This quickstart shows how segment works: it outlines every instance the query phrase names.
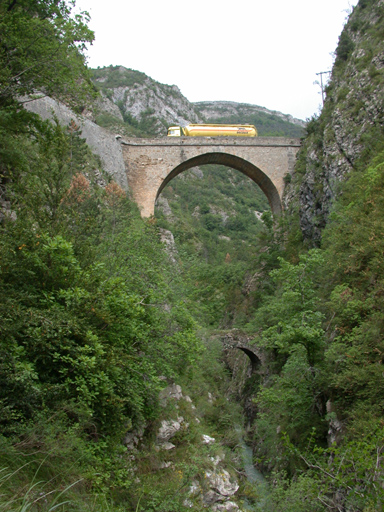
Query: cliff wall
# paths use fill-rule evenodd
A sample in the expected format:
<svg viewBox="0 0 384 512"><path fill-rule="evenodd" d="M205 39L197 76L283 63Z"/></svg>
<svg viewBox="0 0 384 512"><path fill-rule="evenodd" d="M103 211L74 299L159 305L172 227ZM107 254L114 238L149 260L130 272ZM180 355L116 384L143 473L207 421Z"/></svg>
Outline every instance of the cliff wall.
<svg viewBox="0 0 384 512"><path fill-rule="evenodd" d="M63 104L47 96L27 103L24 106L29 110L40 115L44 119L52 119L54 115L62 125L68 125L73 119L81 128L82 136L95 153L100 157L104 170L123 188L127 191L128 187L124 162L120 143L116 139L113 133L99 126L89 119L85 117L76 115L73 111Z"/></svg>
<svg viewBox="0 0 384 512"><path fill-rule="evenodd" d="M384 145L384 1L362 0L353 10L340 36L332 72L326 90L325 104L320 116L312 119L308 124L306 137L297 162L295 177L286 189L285 206L288 211L298 206L300 218L300 224L304 237L316 244L320 243L322 230L326 223L332 207L333 199L338 195L341 182L352 172L364 168L370 160Z"/></svg>

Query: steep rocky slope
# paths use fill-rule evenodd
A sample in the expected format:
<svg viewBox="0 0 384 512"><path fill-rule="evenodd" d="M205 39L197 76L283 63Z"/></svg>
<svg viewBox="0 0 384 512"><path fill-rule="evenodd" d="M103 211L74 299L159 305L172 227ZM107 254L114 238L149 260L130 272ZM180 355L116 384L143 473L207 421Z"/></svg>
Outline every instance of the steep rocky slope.
<svg viewBox="0 0 384 512"><path fill-rule="evenodd" d="M192 105L181 93L176 85L169 86L155 81L143 73L119 66L93 70L95 86L102 92L103 98L98 105L98 120L105 123L109 119L105 119L105 114L115 118L148 135L165 135L168 126L173 124L185 125L189 122L197 123L204 121Z"/></svg>
<svg viewBox="0 0 384 512"><path fill-rule="evenodd" d="M73 121L76 127L80 130L82 139L83 137L94 153L100 157L102 168L122 187L126 190L128 186L122 152L120 143L116 139L113 133L99 126L85 115L78 115L72 110L61 102L47 96L44 96L24 104L26 109L37 114L43 119L52 119L54 116L62 126L67 126ZM103 102L106 108L110 109L114 107L119 111L111 102Z"/></svg>
<svg viewBox="0 0 384 512"><path fill-rule="evenodd" d="M300 224L304 237L318 244L321 238L321 230L325 225L331 209L332 202L338 192L338 185L352 171L362 170L384 144L384 1L363 0L355 7L340 37L333 69L326 91L325 105L319 118L312 119L307 128L308 134L298 161L295 178L286 195L286 206L298 204L300 213Z"/></svg>

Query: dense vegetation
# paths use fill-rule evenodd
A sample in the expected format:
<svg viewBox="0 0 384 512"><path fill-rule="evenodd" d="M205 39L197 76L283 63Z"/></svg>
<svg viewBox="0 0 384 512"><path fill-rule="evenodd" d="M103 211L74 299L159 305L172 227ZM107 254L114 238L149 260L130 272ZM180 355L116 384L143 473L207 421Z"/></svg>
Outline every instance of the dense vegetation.
<svg viewBox="0 0 384 512"><path fill-rule="evenodd" d="M23 109L24 93L50 94L67 102L69 93L78 111L94 93L82 55L83 45L93 37L80 17L73 18L65 3L27 0L1 3L2 52L0 176L1 180L0 269L0 509L5 511L46 510L182 510L193 480L204 484L205 469L212 467L212 460L233 457L225 446L237 449L233 423L242 423L240 412L224 399L226 372L213 345L209 344L206 357L203 335L197 336L197 324L190 312L181 273L175 273L162 246L156 225L144 221L124 190L104 175L99 161L87 147L74 120L64 128L55 120L47 123ZM183 414L186 426L178 435L177 446L164 466L164 452L157 453L152 446L162 420ZM185 400L179 405L162 403L158 394L172 382L180 383L193 402ZM140 452L132 453L122 441L129 433L134 437L146 429ZM201 446L202 435L216 435L216 446ZM191 510L200 510L200 503L191 504ZM69 65L74 74L64 72Z"/></svg>
<svg viewBox="0 0 384 512"><path fill-rule="evenodd" d="M173 231L186 278L195 284L193 314L202 322L217 328L240 327L253 337L255 346L262 349L268 362L264 378L248 382L244 391L258 409L252 424L251 434L258 462L274 476L267 510L307 511L340 510L345 506L352 511L379 510L384 497L381 485L381 455L384 449L382 378L383 350L382 298L382 228L384 224L383 181L383 151L364 168L363 163L344 186L323 235L322 248L309 249L297 235L296 223L280 228L288 234L284 244L280 243L278 233L268 229L268 216L264 215L264 224L255 218L243 217L246 232L252 235L249 239L241 228L231 231L230 214L236 217L231 199L240 190L229 185L234 180L241 184L242 178L224 170L203 168L204 178L195 170L183 179L175 180L163 194L171 207L171 213L162 207L158 215L158 224ZM257 192L249 188L250 196L242 189L243 203L247 212L256 208ZM209 185L219 174L225 194L219 198ZM257 203L257 208L264 209L266 203Z"/></svg>
<svg viewBox="0 0 384 512"><path fill-rule="evenodd" d="M159 226L171 231L174 236L179 257L183 263L183 274L186 282L190 283L194 316L204 325L214 328L241 327L249 312L247 310L249 302L242 289L251 278L255 263L255 253L265 244L264 235L270 231L263 223L262 217L271 229L272 223L268 202L258 186L240 173L218 165L206 165L189 171L174 179L161 195L156 214Z"/></svg>
<svg viewBox="0 0 384 512"><path fill-rule="evenodd" d="M365 170L352 176L343 190L343 194L324 233L323 247L301 255L297 264L290 258L282 259L279 268L271 273L277 290L270 298L264 297L264 303L249 324L250 331L261 330L254 343L265 348L270 358L270 376L254 397L259 411L253 427L258 452L267 468L277 471L272 499L279 510L339 510L346 505L348 510L380 510L383 500L381 455L384 449L382 379L382 342L383 334L381 293L383 274L380 241L383 222L383 152ZM327 447L327 440L334 443Z"/></svg>
<svg viewBox="0 0 384 512"><path fill-rule="evenodd" d="M70 8L59 1L9 0L0 4L0 177L1 181L0 256L0 510L117 510L177 512L186 509L201 511L201 503L189 494L191 484L204 488L206 472L216 457L240 468L236 427L242 420L238 406L229 401L228 373L220 359L220 347L210 335L219 329L242 328L265 357L262 372L248 380L243 391L253 408L249 433L258 464L269 474L270 494L263 510L292 512L327 511L370 512L383 510L384 395L382 386L384 355L383 337L384 139L382 128L382 80L377 49L382 43L383 7L370 0L360 1L341 36L324 112L308 124L306 140L290 187L298 195L306 174L310 155L318 151L314 175L318 181L316 195L320 202L326 158L322 150L331 139L330 118L341 109L351 114L345 133L361 150L351 157L343 140L339 149L352 164L348 179L341 183L331 211L318 220L322 239L304 240L299 228L298 205L293 198L290 216L273 224L266 198L239 173L215 165L192 170L172 181L162 193L155 218L144 222L125 191L103 174L100 163L81 138L76 122L62 128L57 121L45 122L22 109L26 94L50 94L71 104L79 112L95 94L83 57L84 44L93 40L84 16L72 18ZM184 425L175 438L175 449L167 455L154 449L160 424L172 416ZM360 92L346 88L344 77L352 69L367 72L364 93L377 95L376 111L354 100ZM177 403L161 399L165 387L181 383L185 399ZM173 233L176 245L168 256L159 240L165 229ZM139 83L146 75L131 71L122 75L126 87ZM142 433L140 450L128 450L122 439ZM240 487L239 498L257 499L257 491L249 485ZM359 35L365 34L365 53L355 51ZM105 89L120 84L113 68ZM216 437L217 444L201 445L202 434ZM264 135L285 134L270 126ZM363 123L363 108L371 121ZM373 22L368 14L377 7Z"/></svg>

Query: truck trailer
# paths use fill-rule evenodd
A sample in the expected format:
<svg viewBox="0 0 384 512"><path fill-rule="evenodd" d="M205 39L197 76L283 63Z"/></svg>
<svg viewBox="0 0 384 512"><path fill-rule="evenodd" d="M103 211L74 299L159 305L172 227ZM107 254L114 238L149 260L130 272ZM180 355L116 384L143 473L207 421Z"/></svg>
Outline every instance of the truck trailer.
<svg viewBox="0 0 384 512"><path fill-rule="evenodd" d="M191 136L200 137L209 137L226 136L239 137L237 136L253 137L257 136L257 131L254 125L244 124L245 125L229 124L190 124L184 127L178 126L169 126L167 135L171 137Z"/></svg>

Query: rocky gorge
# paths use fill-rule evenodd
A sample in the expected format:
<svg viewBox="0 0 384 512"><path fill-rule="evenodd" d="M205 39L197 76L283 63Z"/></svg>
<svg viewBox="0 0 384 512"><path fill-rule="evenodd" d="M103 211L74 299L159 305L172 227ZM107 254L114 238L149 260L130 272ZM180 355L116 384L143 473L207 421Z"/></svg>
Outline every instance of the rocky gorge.
<svg viewBox="0 0 384 512"><path fill-rule="evenodd" d="M73 111L68 105L66 73L59 75L63 87L48 97L53 74L25 86L23 75L0 95L0 187L2 201L0 259L0 509L42 511L61 509L76 512L179 512L183 511L242 512L261 509L267 512L381 512L383 508L384 394L382 383L384 358L384 263L384 213L383 52L384 0L360 0L352 10L340 38L321 114L305 122L258 106L224 102L189 103L177 87L160 84L140 72L116 65L84 72L84 81L75 80L74 93L92 77L93 82ZM225 123L254 122L261 135L303 137L295 168L285 176L284 215L273 218L264 194L247 176L225 166L208 163L184 172L170 181L159 196L154 216L144 221L129 195L119 140L164 137L167 125L197 120ZM40 11L49 4L27 0L0 6L5 25L28 51L31 41L23 39L39 22L55 26L64 3L54 3L55 11ZM0 56L5 71L16 56L9 43ZM46 45L66 42L42 32ZM11 30L21 19L30 31ZM13 87L22 88L22 94L3 97ZM267 489L258 470L264 471Z"/></svg>

